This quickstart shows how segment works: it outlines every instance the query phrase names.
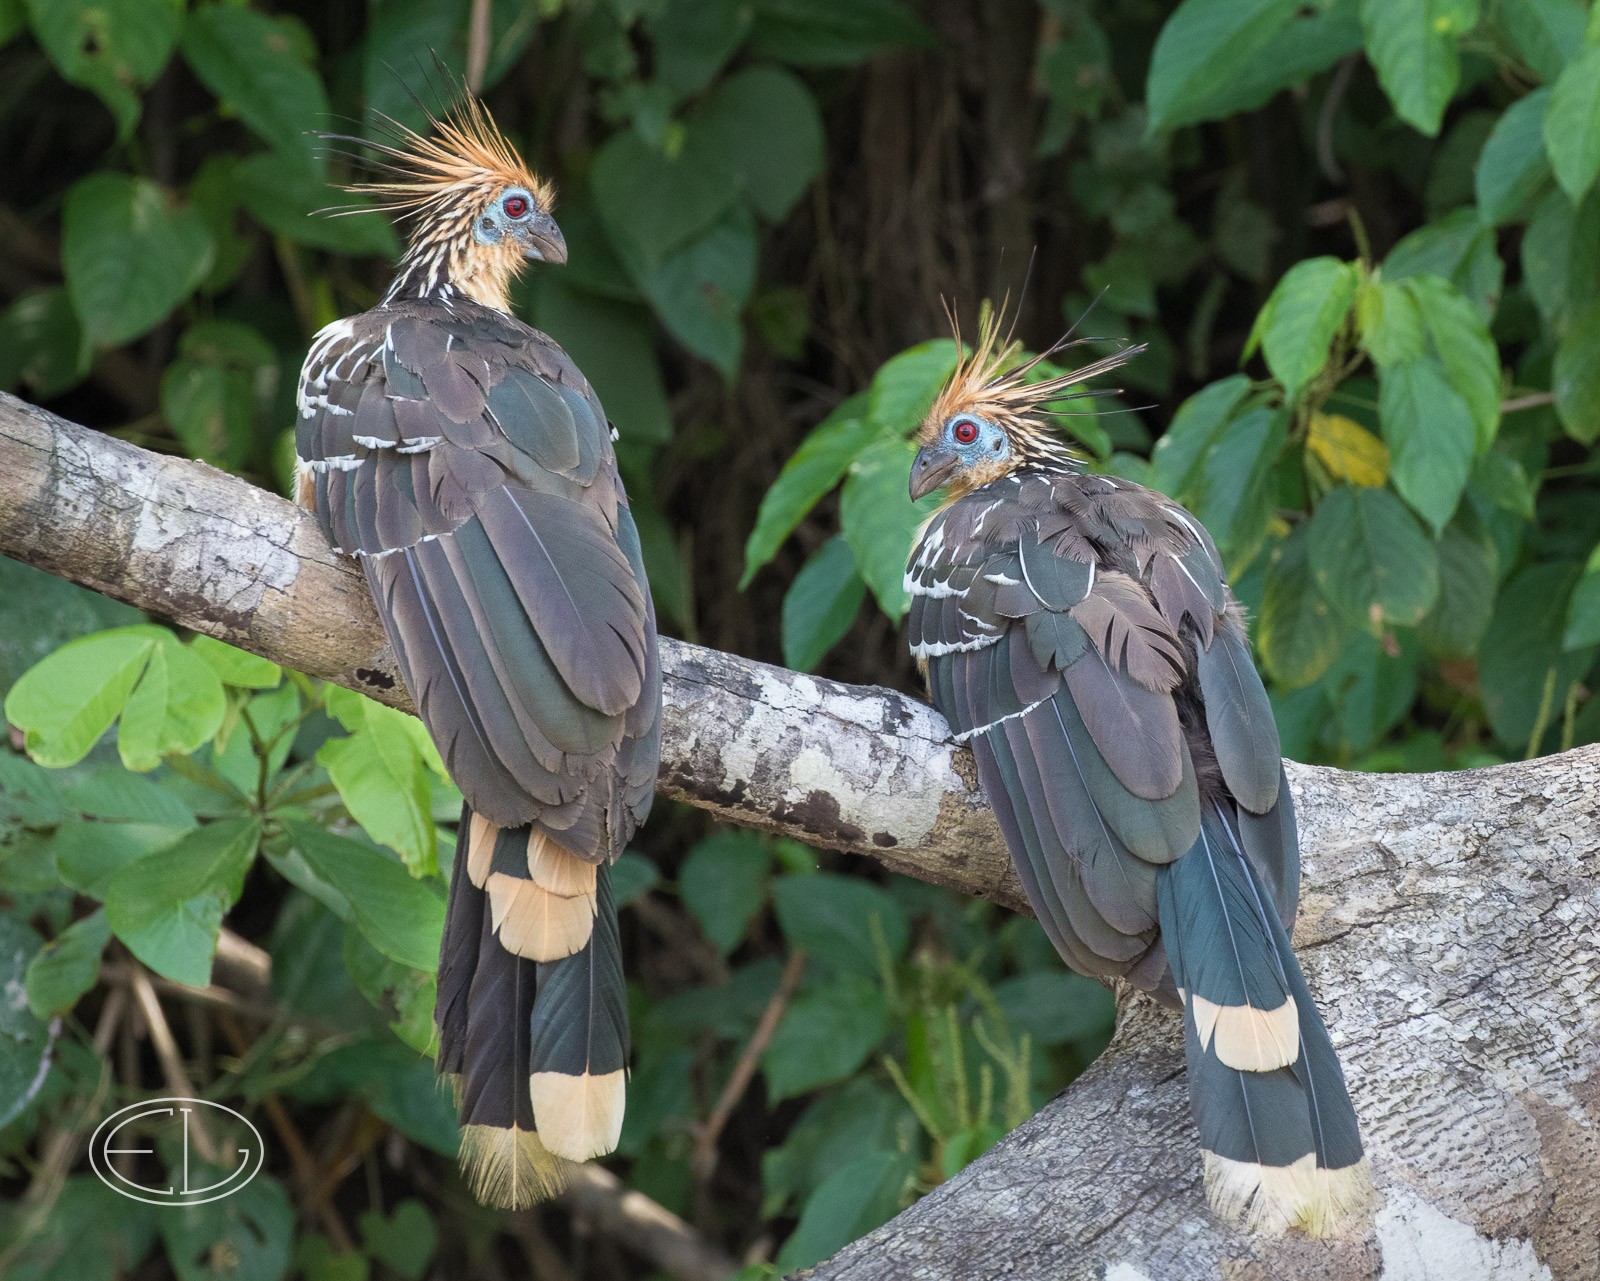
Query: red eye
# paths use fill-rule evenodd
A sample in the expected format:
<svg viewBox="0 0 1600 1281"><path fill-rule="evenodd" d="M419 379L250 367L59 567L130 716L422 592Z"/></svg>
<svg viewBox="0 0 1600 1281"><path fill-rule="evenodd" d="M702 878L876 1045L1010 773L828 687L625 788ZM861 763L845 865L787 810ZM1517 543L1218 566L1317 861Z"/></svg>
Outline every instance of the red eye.
<svg viewBox="0 0 1600 1281"><path fill-rule="evenodd" d="M503 202L502 207L507 215L514 219L521 218L528 212L529 204L527 199L518 195L508 196Z"/></svg>
<svg viewBox="0 0 1600 1281"><path fill-rule="evenodd" d="M961 419L954 424L953 433L955 440L962 444L970 444L976 441L979 433L977 424L970 419Z"/></svg>

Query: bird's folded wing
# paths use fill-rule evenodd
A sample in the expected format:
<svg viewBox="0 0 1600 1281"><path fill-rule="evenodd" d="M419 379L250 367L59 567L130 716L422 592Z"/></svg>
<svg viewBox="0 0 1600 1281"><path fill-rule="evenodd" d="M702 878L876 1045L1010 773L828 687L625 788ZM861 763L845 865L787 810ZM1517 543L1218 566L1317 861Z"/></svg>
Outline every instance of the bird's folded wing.
<svg viewBox="0 0 1600 1281"><path fill-rule="evenodd" d="M608 425L593 394L558 348L523 328L490 316L473 322L402 316L365 328L343 321L307 362L297 443L324 530L337 548L360 557L417 707L474 812L504 827L536 822L582 858L612 857L647 807L658 754L659 686L654 623L636 530L622 497Z"/></svg>

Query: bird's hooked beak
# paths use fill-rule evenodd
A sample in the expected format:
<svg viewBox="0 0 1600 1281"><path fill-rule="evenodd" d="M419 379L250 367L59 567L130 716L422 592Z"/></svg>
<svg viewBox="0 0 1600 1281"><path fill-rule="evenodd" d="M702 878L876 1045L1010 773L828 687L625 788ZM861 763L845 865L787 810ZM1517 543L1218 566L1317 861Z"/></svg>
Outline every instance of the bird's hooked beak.
<svg viewBox="0 0 1600 1281"><path fill-rule="evenodd" d="M946 483L962 461L956 454L937 444L921 447L910 470L909 489L911 501L917 501Z"/></svg>
<svg viewBox="0 0 1600 1281"><path fill-rule="evenodd" d="M566 264L568 258L568 249L563 235L551 214L536 211L519 230L525 245L525 257L554 265Z"/></svg>

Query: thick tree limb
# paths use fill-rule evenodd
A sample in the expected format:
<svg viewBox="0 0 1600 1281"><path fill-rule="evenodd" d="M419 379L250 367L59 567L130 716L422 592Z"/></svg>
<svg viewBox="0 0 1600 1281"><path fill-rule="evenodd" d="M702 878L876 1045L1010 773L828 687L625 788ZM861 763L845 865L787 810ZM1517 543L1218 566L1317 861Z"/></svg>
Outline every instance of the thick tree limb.
<svg viewBox="0 0 1600 1281"><path fill-rule="evenodd" d="M1114 1044L1083 1079L985 1158L816 1272L843 1281L882 1277L1283 1278L1554 1278L1589 1281L1600 1275L1600 748L1540 761L1448 776L1376 776L1291 766L1303 827L1306 890L1297 936L1351 1081L1382 1195L1372 1235L1342 1244L1240 1238L1205 1213L1174 1020L1141 1000L1129 1000ZM157 457L0 396L0 550L272 659L403 704L362 581L285 502L207 467ZM664 791L732 821L871 856L895 869L1020 908L1023 898L975 785L971 761L928 707L889 691L844 686L668 641Z"/></svg>

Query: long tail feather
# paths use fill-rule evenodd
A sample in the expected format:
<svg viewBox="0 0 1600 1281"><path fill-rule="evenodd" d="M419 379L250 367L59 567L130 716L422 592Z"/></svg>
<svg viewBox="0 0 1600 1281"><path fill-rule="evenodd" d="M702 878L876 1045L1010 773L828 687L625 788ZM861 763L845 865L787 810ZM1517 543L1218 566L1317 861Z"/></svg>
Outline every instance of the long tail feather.
<svg viewBox="0 0 1600 1281"><path fill-rule="evenodd" d="M1227 812L1206 813L1198 841L1184 857L1162 870L1160 894L1161 925L1175 981L1184 999L1187 1056L1191 1099L1205 1157L1207 1192L1217 1212L1256 1231L1277 1232L1296 1226L1314 1235L1333 1235L1351 1225L1369 1207L1371 1184L1354 1115L1335 1054L1270 896L1247 858Z"/></svg>
<svg viewBox="0 0 1600 1281"><path fill-rule="evenodd" d="M597 912L589 942L574 955L538 965L538 992L531 1016L530 1085L532 1107L539 1131L549 1151L573 1160L585 1160L613 1151L619 1139L624 1114L626 1065L629 1038L627 998L609 865L596 868Z"/></svg>

